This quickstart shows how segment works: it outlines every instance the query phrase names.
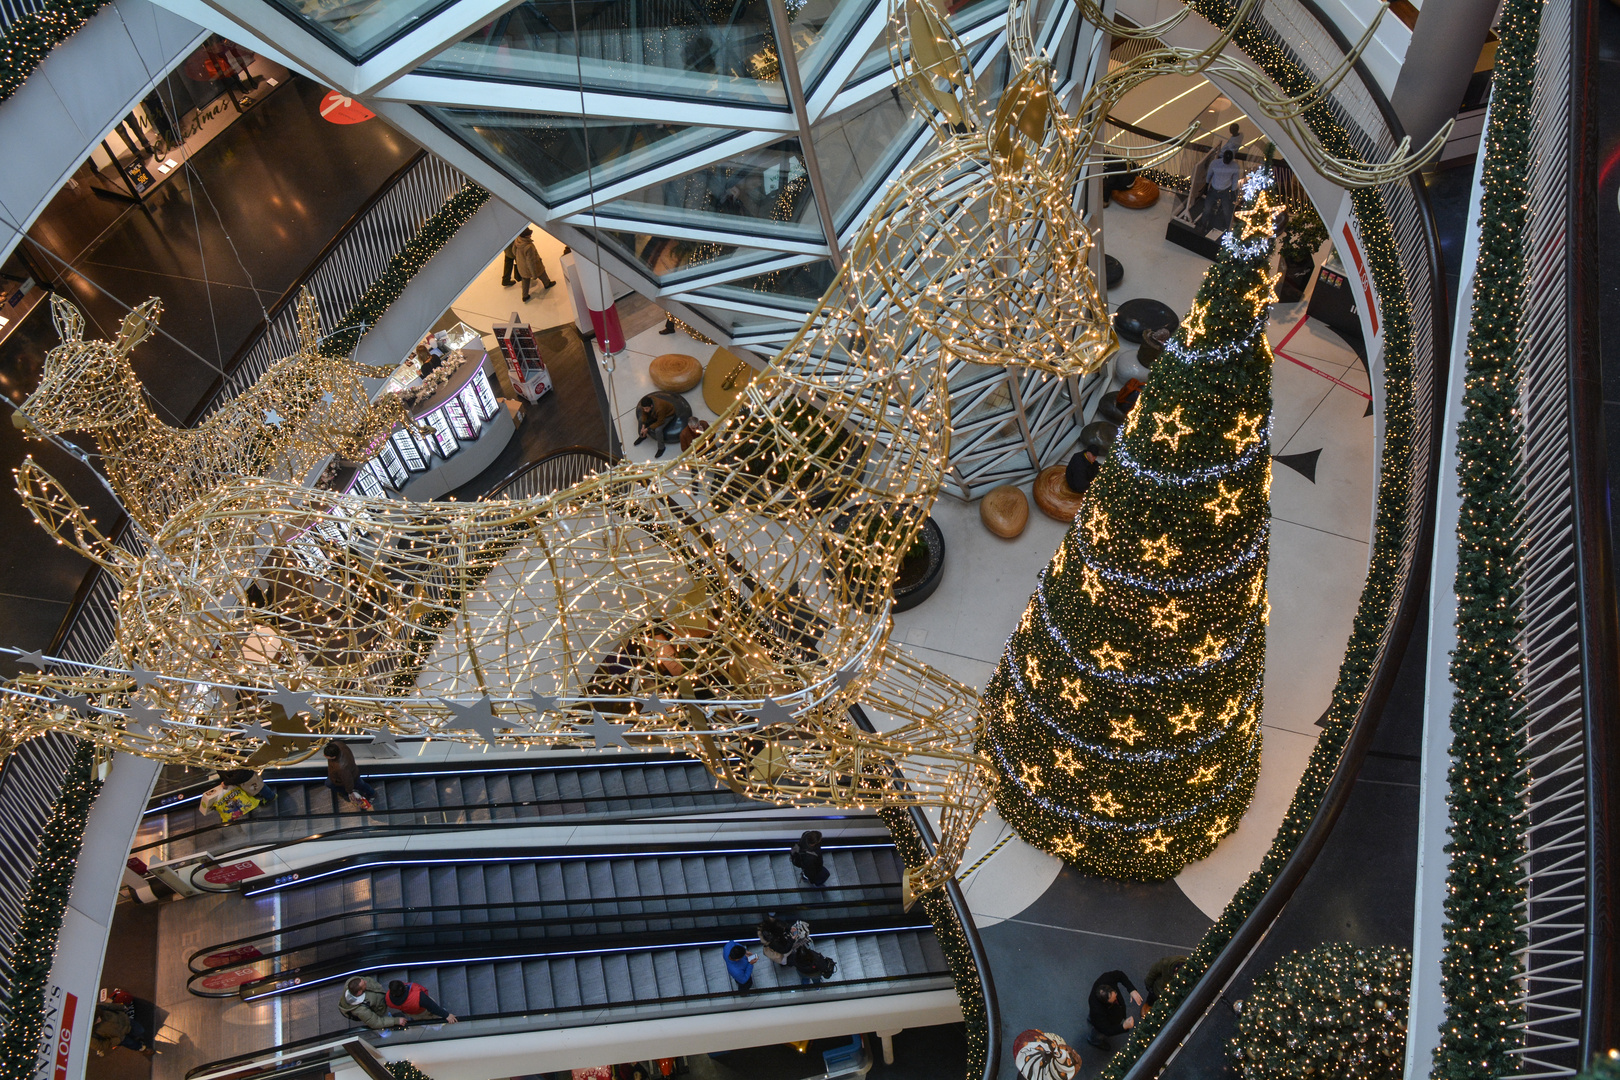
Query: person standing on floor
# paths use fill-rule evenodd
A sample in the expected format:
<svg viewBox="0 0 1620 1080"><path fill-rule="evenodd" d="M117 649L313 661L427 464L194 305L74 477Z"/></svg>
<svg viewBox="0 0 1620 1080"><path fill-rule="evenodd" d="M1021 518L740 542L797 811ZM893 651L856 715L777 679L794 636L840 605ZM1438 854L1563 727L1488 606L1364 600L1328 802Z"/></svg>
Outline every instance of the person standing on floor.
<svg viewBox="0 0 1620 1080"><path fill-rule="evenodd" d="M1210 164L1206 172L1207 200L1204 213L1200 222L1200 230L1206 233L1212 226L1224 231L1230 226L1239 181L1242 175L1242 168L1235 160L1235 153L1230 150L1223 150L1219 159Z"/></svg>
<svg viewBox="0 0 1620 1080"><path fill-rule="evenodd" d="M1242 142L1241 135L1241 126L1237 123L1232 123L1229 128L1229 136L1222 146L1222 151L1231 151L1235 158L1240 151Z"/></svg>
<svg viewBox="0 0 1620 1080"><path fill-rule="evenodd" d="M418 983L393 980L388 985L386 1005L390 1010L402 1014L408 1019L443 1019L446 1023L458 1023L458 1018L430 996L426 988Z"/></svg>
<svg viewBox="0 0 1620 1080"><path fill-rule="evenodd" d="M515 242L509 243L503 250L502 287L511 287L517 284Z"/></svg>
<svg viewBox="0 0 1620 1080"><path fill-rule="evenodd" d="M514 241L512 246L515 258L517 274L522 284L522 300L526 302L530 300L531 282L536 279L540 281L543 289L549 289L555 283L550 279L537 248L532 239L532 228L525 227Z"/></svg>
<svg viewBox="0 0 1620 1080"><path fill-rule="evenodd" d="M353 802L366 812L372 811L376 793L374 788L360 776L358 765L352 751L346 744L337 740L329 740L324 749L328 770L325 786L342 798Z"/></svg>
<svg viewBox="0 0 1620 1080"><path fill-rule="evenodd" d="M158 1053L142 1026L133 1019L128 1006L112 1002L100 1002L96 1008L96 1017L91 1036L91 1046L97 1056L104 1056L108 1051L121 1047L135 1050L150 1058Z"/></svg>
<svg viewBox="0 0 1620 1080"><path fill-rule="evenodd" d="M1121 988L1127 993L1134 1004L1140 1006L1143 998L1123 971L1115 970L1105 973L1096 980L1088 998L1089 1044L1097 1048L1110 1049L1109 1040L1132 1029L1135 1021L1129 1014Z"/></svg>
<svg viewBox="0 0 1620 1080"><path fill-rule="evenodd" d="M794 952L795 944L792 938L790 928L772 915L768 915L758 923L756 930L765 956L779 966L786 966L789 962L788 957Z"/></svg>
<svg viewBox="0 0 1620 1080"><path fill-rule="evenodd" d="M815 888L824 887L830 875L830 871L826 868L821 850L822 833L816 830L808 830L802 834L800 840L793 845L790 854L790 861L799 868L804 879Z"/></svg>
<svg viewBox="0 0 1620 1080"><path fill-rule="evenodd" d="M374 1030L382 1030L392 1027L404 1028L407 1024L406 1017L393 1017L388 1014L387 995L382 985L374 979L363 977L353 977L348 980L338 1004L339 1011L349 1020L363 1024Z"/></svg>
<svg viewBox="0 0 1620 1080"><path fill-rule="evenodd" d="M748 993L753 989L752 984L753 965L756 961L755 957L747 951L745 947L736 941L729 941L726 946L726 961L728 973L736 984L739 992Z"/></svg>

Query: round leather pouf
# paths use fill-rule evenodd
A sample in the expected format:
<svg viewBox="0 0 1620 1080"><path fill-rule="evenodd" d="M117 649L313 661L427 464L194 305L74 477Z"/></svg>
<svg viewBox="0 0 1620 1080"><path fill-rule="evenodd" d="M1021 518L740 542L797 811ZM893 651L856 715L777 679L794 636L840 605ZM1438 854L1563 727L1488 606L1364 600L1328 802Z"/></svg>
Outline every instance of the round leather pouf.
<svg viewBox="0 0 1620 1080"><path fill-rule="evenodd" d="M1143 332L1159 328L1169 328L1173 331L1180 323L1179 316L1166 304L1150 298L1137 298L1123 302L1115 313L1114 324L1119 335L1132 343L1141 344Z"/></svg>
<svg viewBox="0 0 1620 1080"><path fill-rule="evenodd" d="M1134 209L1145 209L1155 204L1160 196L1160 190L1157 184L1143 176L1138 175L1130 188L1112 193L1112 201L1127 208Z"/></svg>
<svg viewBox="0 0 1620 1080"><path fill-rule="evenodd" d="M1105 258L1106 270L1106 283L1109 288L1117 287L1123 280L1124 270L1122 262L1108 254Z"/></svg>
<svg viewBox="0 0 1620 1080"><path fill-rule="evenodd" d="M1127 381L1134 378L1145 384L1151 375L1149 368L1143 365L1140 360L1140 350L1135 356L1122 352L1118 354L1115 363L1115 372L1117 377Z"/></svg>
<svg viewBox="0 0 1620 1080"><path fill-rule="evenodd" d="M654 385L661 390L683 393L696 387L703 378L703 367L696 358L687 354L661 354L649 363L649 375Z"/></svg>
<svg viewBox="0 0 1620 1080"><path fill-rule="evenodd" d="M1050 518L1065 523L1071 523L1079 512L1084 496L1076 493L1069 488L1065 478L1066 467L1063 463L1045 468L1038 476L1034 485L1035 504Z"/></svg>
<svg viewBox="0 0 1620 1080"><path fill-rule="evenodd" d="M1080 447L1092 449L1102 457L1113 444L1118 434L1118 426L1105 420L1099 420L1086 425L1080 432Z"/></svg>
<svg viewBox="0 0 1620 1080"><path fill-rule="evenodd" d="M1002 538L1015 538L1025 530L1029 516L1028 499L1018 487L1004 484L993 489L982 498L979 509L982 522L989 531Z"/></svg>

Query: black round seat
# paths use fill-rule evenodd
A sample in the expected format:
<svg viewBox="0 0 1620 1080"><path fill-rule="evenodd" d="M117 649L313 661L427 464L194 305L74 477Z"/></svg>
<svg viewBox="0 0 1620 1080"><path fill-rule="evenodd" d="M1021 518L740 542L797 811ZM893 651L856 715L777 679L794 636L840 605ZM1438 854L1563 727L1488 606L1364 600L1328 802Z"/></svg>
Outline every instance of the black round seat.
<svg viewBox="0 0 1620 1080"><path fill-rule="evenodd" d="M1119 336L1131 342L1141 344L1143 333L1154 329L1167 328L1173 331L1179 327L1179 316L1167 305L1160 301L1149 298L1136 298L1122 303L1117 310L1113 321Z"/></svg>
<svg viewBox="0 0 1620 1080"><path fill-rule="evenodd" d="M1118 425L1105 420L1096 420L1082 428L1080 435L1080 446L1084 449L1090 449L1100 457L1105 456L1116 440L1118 432ZM1113 395L1109 395L1110 401Z"/></svg>
<svg viewBox="0 0 1620 1080"><path fill-rule="evenodd" d="M1105 255L1106 270L1105 277L1108 288L1116 287L1123 279L1124 269L1122 263L1111 255Z"/></svg>

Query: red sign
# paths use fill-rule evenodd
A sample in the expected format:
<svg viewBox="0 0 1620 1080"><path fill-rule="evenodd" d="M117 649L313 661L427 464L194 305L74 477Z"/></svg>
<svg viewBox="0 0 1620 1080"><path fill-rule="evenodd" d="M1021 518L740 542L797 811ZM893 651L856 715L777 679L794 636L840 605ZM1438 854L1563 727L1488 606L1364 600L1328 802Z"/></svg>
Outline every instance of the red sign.
<svg viewBox="0 0 1620 1080"><path fill-rule="evenodd" d="M337 91L330 91L324 97L319 107L320 115L329 122L342 125L355 124L374 118L375 114L352 98Z"/></svg>
<svg viewBox="0 0 1620 1080"><path fill-rule="evenodd" d="M1364 265L1362 255L1355 241L1350 224L1346 222L1342 230L1360 280L1366 303L1369 321L1374 335L1378 334L1378 321L1377 310L1367 270Z"/></svg>
<svg viewBox="0 0 1620 1080"><path fill-rule="evenodd" d="M251 859L239 862L212 867L203 874L204 880L212 884L229 884L260 876L264 873Z"/></svg>
<svg viewBox="0 0 1620 1080"><path fill-rule="evenodd" d="M76 1010L76 995L67 992L58 1033L53 1080L66 1080L73 1033L73 1026Z"/></svg>
<svg viewBox="0 0 1620 1080"><path fill-rule="evenodd" d="M212 975L201 981L200 985L203 989L212 990L220 990L233 988L254 980L261 976L256 966L249 965Z"/></svg>
<svg viewBox="0 0 1620 1080"><path fill-rule="evenodd" d="M204 958L205 968L218 968L242 961L260 957L262 953L255 946L245 945L234 949L212 954Z"/></svg>

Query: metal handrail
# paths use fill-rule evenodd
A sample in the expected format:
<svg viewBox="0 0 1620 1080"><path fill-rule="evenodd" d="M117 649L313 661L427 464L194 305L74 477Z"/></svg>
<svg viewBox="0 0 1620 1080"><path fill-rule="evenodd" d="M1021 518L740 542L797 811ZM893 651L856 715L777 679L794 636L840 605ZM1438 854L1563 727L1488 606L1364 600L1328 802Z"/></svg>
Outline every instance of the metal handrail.
<svg viewBox="0 0 1620 1080"><path fill-rule="evenodd" d="M598 449L581 445L572 445L551 451L534 461L518 467L491 488L485 499L532 497L565 489L604 468L616 464L616 459ZM536 473L542 474L534 480L528 479Z"/></svg>
<svg viewBox="0 0 1620 1080"><path fill-rule="evenodd" d="M692 1003L738 1000L734 990L699 994L678 995L634 1001L555 1006L541 1015L526 1011L510 1011L459 1016L456 1028L439 1032L437 1039L485 1037L491 1033L465 1030L463 1026L475 1021L523 1018L582 1012L605 1012ZM184 1080L225 1080L230 1076L246 1075L248 1069L262 1062L268 1064L287 1053L338 1045L357 1036L364 1037L368 1032L363 1028L354 1028L342 1033L314 1036L265 1050L247 1053L198 1066L187 1073ZM765 987L756 987L749 996L752 1002L768 995L796 995L857 986L883 987L948 977L949 971L929 971L841 980L835 983ZM437 1026L434 1020L425 1024L413 1022L406 1027Z"/></svg>

